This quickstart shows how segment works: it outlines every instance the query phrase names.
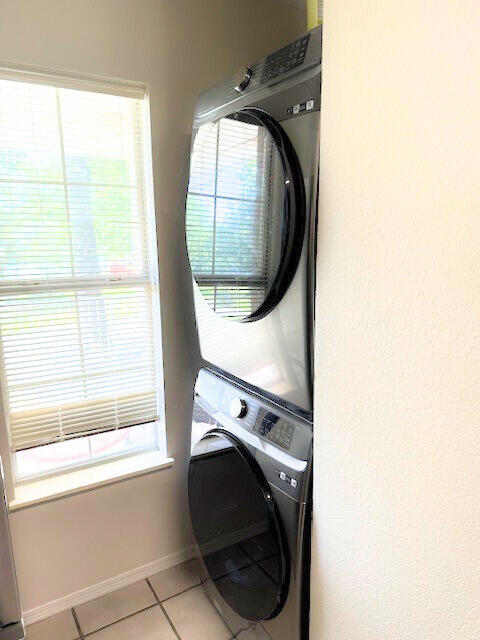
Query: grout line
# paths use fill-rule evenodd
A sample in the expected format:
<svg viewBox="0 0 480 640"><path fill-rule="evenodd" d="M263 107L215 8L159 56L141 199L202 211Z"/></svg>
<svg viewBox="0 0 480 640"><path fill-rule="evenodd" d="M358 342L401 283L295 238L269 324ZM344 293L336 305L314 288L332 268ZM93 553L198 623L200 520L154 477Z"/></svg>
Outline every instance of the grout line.
<svg viewBox="0 0 480 640"><path fill-rule="evenodd" d="M170 625L178 640L182 640L170 617L163 606L151 584L148 578L146 578L146 581L148 586L151 590L157 602L166 618Z"/></svg>
<svg viewBox="0 0 480 640"><path fill-rule="evenodd" d="M141 613L151 609L159 605L156 603L127 615L113 622L85 634L84 638L90 637L98 632L111 627L123 621L133 617Z"/></svg>
<svg viewBox="0 0 480 640"><path fill-rule="evenodd" d="M203 582L199 582L194 585L191 586L186 588L179 592L160 601L159 599L159 603L161 604L170 600L197 587L201 585L202 583Z"/></svg>
<svg viewBox="0 0 480 640"><path fill-rule="evenodd" d="M72 606L71 611L79 636L79 640L85 640L85 637L81 628L75 609Z"/></svg>
<svg viewBox="0 0 480 640"><path fill-rule="evenodd" d="M146 578L146 582L152 591L157 601L161 608L171 625L178 638L178 640L182 640L170 619L170 618L162 604L168 601L197 587L202 585L207 579L204 580L181 591L160 601L151 584L148 578ZM217 613L222 620L229 631L233 634L229 640L236 640L236 636L221 615L217 612Z"/></svg>
<svg viewBox="0 0 480 640"><path fill-rule="evenodd" d="M165 614L168 620L170 621L169 617L164 608L163 603L168 601L197 587L202 585L208 579L202 580L197 584L196 584L181 591L174 595L168 597L161 601L159 600L150 583L148 577L146 580L150 587L154 593L157 600L162 610ZM233 635L227 640L236 640L236 635L234 635L232 629L228 625L221 615L217 611L217 613L224 623L227 628ZM172 627L177 634L179 640L182 640L176 631L173 624L171 623Z"/></svg>
<svg viewBox="0 0 480 640"><path fill-rule="evenodd" d="M164 614L172 629L176 636L177 636L178 640L182 640L170 617L165 609L161 603L159 603L159 605Z"/></svg>
<svg viewBox="0 0 480 640"><path fill-rule="evenodd" d="M202 580L197 584L184 590L173 596L168 597L161 602L158 602L164 611L163 605L162 607L163 602L169 601L177 596L187 592L199 586L201 586L208 581L208 577L207 579ZM227 628L233 635L229 640L236 640L236 636L223 617L216 609L214 606L214 609L219 617L221 618ZM146 582L149 582L148 578Z"/></svg>
<svg viewBox="0 0 480 640"><path fill-rule="evenodd" d="M155 599L160 606L161 603L153 587L150 582L149 578L145 578L147 585L151 591L155 598Z"/></svg>

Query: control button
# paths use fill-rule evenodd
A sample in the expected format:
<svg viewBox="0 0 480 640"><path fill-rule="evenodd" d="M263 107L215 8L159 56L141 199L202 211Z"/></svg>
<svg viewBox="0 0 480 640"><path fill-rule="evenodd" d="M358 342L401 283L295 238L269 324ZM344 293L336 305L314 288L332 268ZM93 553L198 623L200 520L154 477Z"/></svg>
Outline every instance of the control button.
<svg viewBox="0 0 480 640"><path fill-rule="evenodd" d="M314 100L308 100L306 103L306 110L308 111L313 109L314 107Z"/></svg>
<svg viewBox="0 0 480 640"><path fill-rule="evenodd" d="M253 74L253 70L249 67L242 67L237 73L234 78L235 86L235 90L240 93L247 87Z"/></svg>
<svg viewBox="0 0 480 640"><path fill-rule="evenodd" d="M286 473L282 471L280 473L280 479L282 480L286 480Z"/></svg>
<svg viewBox="0 0 480 640"><path fill-rule="evenodd" d="M291 482L290 483L293 488L296 488L298 484L297 480L293 478L291 478Z"/></svg>
<svg viewBox="0 0 480 640"><path fill-rule="evenodd" d="M248 408L246 402L239 398L234 398L230 405L230 413L233 418L240 418L244 417L247 413Z"/></svg>

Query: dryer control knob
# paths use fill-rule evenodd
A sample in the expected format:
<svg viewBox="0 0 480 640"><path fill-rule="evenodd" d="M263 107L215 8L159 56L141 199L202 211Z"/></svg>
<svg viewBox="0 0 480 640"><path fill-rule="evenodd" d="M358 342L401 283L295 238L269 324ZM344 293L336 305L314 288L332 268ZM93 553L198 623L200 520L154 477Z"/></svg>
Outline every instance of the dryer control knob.
<svg viewBox="0 0 480 640"><path fill-rule="evenodd" d="M233 418L241 418L245 416L248 410L247 405L245 401L239 398L232 399L230 406L230 413Z"/></svg>
<svg viewBox="0 0 480 640"><path fill-rule="evenodd" d="M248 67L243 67L236 73L234 78L235 86L235 90L240 93L247 87L253 74L252 68Z"/></svg>

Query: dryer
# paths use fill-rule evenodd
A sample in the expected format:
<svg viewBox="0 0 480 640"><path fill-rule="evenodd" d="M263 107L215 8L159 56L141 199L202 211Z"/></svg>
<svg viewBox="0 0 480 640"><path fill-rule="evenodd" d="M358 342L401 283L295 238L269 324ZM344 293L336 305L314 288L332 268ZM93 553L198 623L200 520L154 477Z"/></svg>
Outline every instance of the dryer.
<svg viewBox="0 0 480 640"><path fill-rule="evenodd" d="M186 206L186 241L193 275L196 319L202 357L210 368L231 377L270 398L311 418L312 406L312 351L315 236L317 209L321 50L321 31L318 27L281 49L247 67L201 95L196 103L190 165L190 174Z"/></svg>
<svg viewBox="0 0 480 640"><path fill-rule="evenodd" d="M241 640L304 640L308 637L311 495L312 428L309 422L221 376L201 369L196 384L192 428L192 441L188 480L189 507L203 585L206 592L235 637Z"/></svg>

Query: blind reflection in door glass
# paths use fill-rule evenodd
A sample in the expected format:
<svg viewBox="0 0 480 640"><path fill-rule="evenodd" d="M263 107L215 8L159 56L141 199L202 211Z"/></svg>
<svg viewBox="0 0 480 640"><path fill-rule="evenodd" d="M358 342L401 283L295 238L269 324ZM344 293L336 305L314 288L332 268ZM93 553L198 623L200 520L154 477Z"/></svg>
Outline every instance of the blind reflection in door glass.
<svg viewBox="0 0 480 640"><path fill-rule="evenodd" d="M228 117L201 126L197 133L192 150L190 176L186 212L186 228L188 251L193 274L203 296L213 310L224 317L240 320L248 317L262 305L274 280L279 267L282 240L285 181L280 155L270 134L264 127L243 113L241 120Z"/></svg>
<svg viewBox="0 0 480 640"><path fill-rule="evenodd" d="M288 573L285 556L282 552L280 527L273 517L262 486L238 448L227 438L219 434L207 434L194 447L190 463L188 481L189 503L193 529L198 548L210 578L222 597L236 613L247 620L265 620L281 609L285 595L284 588ZM193 421L204 421L199 404L195 403Z"/></svg>

